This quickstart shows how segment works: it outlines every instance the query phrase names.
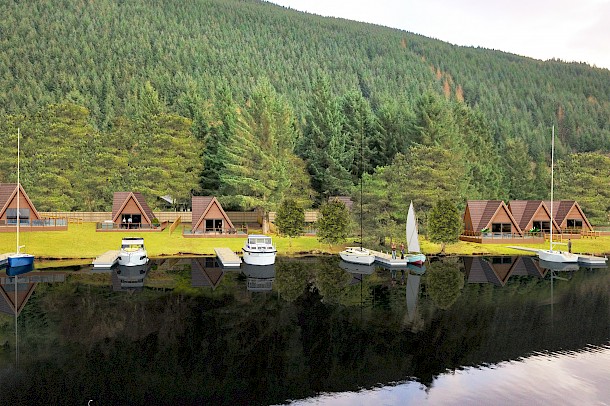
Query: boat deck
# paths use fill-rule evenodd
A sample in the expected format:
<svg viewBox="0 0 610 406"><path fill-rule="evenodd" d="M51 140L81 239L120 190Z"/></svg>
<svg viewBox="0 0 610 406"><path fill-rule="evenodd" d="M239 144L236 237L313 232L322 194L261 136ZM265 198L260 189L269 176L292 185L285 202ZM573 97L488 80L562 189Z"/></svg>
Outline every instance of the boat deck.
<svg viewBox="0 0 610 406"><path fill-rule="evenodd" d="M94 268L110 268L115 265L120 254L120 250L112 250L108 251L94 259L92 263Z"/></svg>
<svg viewBox="0 0 610 406"><path fill-rule="evenodd" d="M3 253L5 254L0 254L0 266L3 266L7 264L9 256L15 254L13 253Z"/></svg>
<svg viewBox="0 0 610 406"><path fill-rule="evenodd" d="M224 247L214 248L218 260L221 264L221 266L229 268L239 268L241 265L241 260L230 248Z"/></svg>

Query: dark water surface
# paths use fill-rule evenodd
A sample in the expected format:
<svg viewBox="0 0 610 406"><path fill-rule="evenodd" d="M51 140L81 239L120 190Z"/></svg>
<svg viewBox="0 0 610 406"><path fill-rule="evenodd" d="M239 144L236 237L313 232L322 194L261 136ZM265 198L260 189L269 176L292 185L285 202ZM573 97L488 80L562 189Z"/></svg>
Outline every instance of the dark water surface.
<svg viewBox="0 0 610 406"><path fill-rule="evenodd" d="M297 259L279 258L275 266L223 270L210 258L154 259L148 267L94 271L86 267L36 269L13 278L0 273L0 404L112 404L346 404L602 404L610 403L610 270L569 267L551 269L528 257L469 257L434 260L423 267L392 270L375 267L357 267L326 257Z"/></svg>

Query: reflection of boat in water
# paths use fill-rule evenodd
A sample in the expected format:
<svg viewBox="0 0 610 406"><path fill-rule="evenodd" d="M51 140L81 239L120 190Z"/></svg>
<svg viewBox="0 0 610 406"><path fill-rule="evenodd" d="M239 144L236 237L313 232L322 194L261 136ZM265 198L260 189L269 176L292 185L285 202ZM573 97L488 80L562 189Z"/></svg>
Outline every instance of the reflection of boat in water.
<svg viewBox="0 0 610 406"><path fill-rule="evenodd" d="M118 264L121 266L140 266L146 264L148 261L147 252L144 246L144 242L143 238L135 237L127 237L122 239L121 249L118 258Z"/></svg>
<svg viewBox="0 0 610 406"><path fill-rule="evenodd" d="M339 263L339 267L344 270L350 273L355 274L370 275L375 271L375 266L371 264L364 264L348 262L342 260Z"/></svg>
<svg viewBox="0 0 610 406"><path fill-rule="evenodd" d="M19 275L33 271L34 267L33 263L28 264L19 266L7 266L6 271L7 276L12 276Z"/></svg>
<svg viewBox="0 0 610 406"><path fill-rule="evenodd" d="M555 262L547 261L543 260L539 260L538 263L540 267L548 270L557 271L575 271L579 270L579 266L577 263Z"/></svg>
<svg viewBox="0 0 610 406"><path fill-rule="evenodd" d="M275 278L275 264L267 265L253 265L245 263L242 266L242 271L247 278L247 290L252 291L271 291L273 282Z"/></svg>
<svg viewBox="0 0 610 406"><path fill-rule="evenodd" d="M421 274L416 274L410 273L407 275L406 292L406 298L407 312L408 320L411 322L415 321L415 317L417 313L417 307L419 296L421 278Z"/></svg>
<svg viewBox="0 0 610 406"><path fill-rule="evenodd" d="M130 291L143 289L146 276L150 267L147 263L142 265L129 266L119 265L113 269L113 286L115 291L126 290Z"/></svg>

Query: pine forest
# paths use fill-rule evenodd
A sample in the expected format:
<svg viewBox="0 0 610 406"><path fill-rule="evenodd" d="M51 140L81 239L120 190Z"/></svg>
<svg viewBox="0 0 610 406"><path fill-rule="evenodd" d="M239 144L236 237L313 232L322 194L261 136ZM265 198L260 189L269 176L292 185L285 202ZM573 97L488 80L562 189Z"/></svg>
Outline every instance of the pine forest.
<svg viewBox="0 0 610 406"><path fill-rule="evenodd" d="M364 183L362 201L369 228L403 224L410 199L423 214L439 199L451 199L462 209L467 199L549 199L552 125L555 129L555 198L577 200L594 225L607 224L610 211L610 71L585 64L535 60L498 51L457 46L396 29L307 14L255 0L94 0L22 1L0 0L4 16L0 20L0 140L4 152L0 157L0 182L16 182L17 128L21 130L21 181L40 211L110 211L113 191L141 191L153 203L158 196L170 195L179 202L189 202L191 195L217 195L225 208L277 210L281 201L289 196L305 208L317 207L332 195L350 195L359 200L360 180Z"/></svg>

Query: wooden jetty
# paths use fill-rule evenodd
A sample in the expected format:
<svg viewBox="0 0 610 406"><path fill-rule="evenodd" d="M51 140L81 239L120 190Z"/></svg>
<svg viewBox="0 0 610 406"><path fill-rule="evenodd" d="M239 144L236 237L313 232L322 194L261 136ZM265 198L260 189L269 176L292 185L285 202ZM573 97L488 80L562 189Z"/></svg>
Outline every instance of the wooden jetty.
<svg viewBox="0 0 610 406"><path fill-rule="evenodd" d="M120 254L120 250L112 250L108 251L94 259L92 263L94 268L110 268L116 263L118 258Z"/></svg>
<svg viewBox="0 0 610 406"><path fill-rule="evenodd" d="M579 264L588 265L606 265L607 261L607 257L600 257L592 255L578 254L578 262Z"/></svg>
<svg viewBox="0 0 610 406"><path fill-rule="evenodd" d="M214 248L217 258L220 263L222 267L231 268L239 268L241 265L241 260L230 248L224 247L219 248Z"/></svg>
<svg viewBox="0 0 610 406"><path fill-rule="evenodd" d="M397 252L397 259L392 259L391 253L386 253L378 251L373 250L369 250L375 257L375 262L388 266L393 267L406 267L408 263L408 258L400 259L400 253Z"/></svg>
<svg viewBox="0 0 610 406"><path fill-rule="evenodd" d="M4 254L0 254L0 266L8 265L7 264L9 256L14 254L12 253L6 253Z"/></svg>

